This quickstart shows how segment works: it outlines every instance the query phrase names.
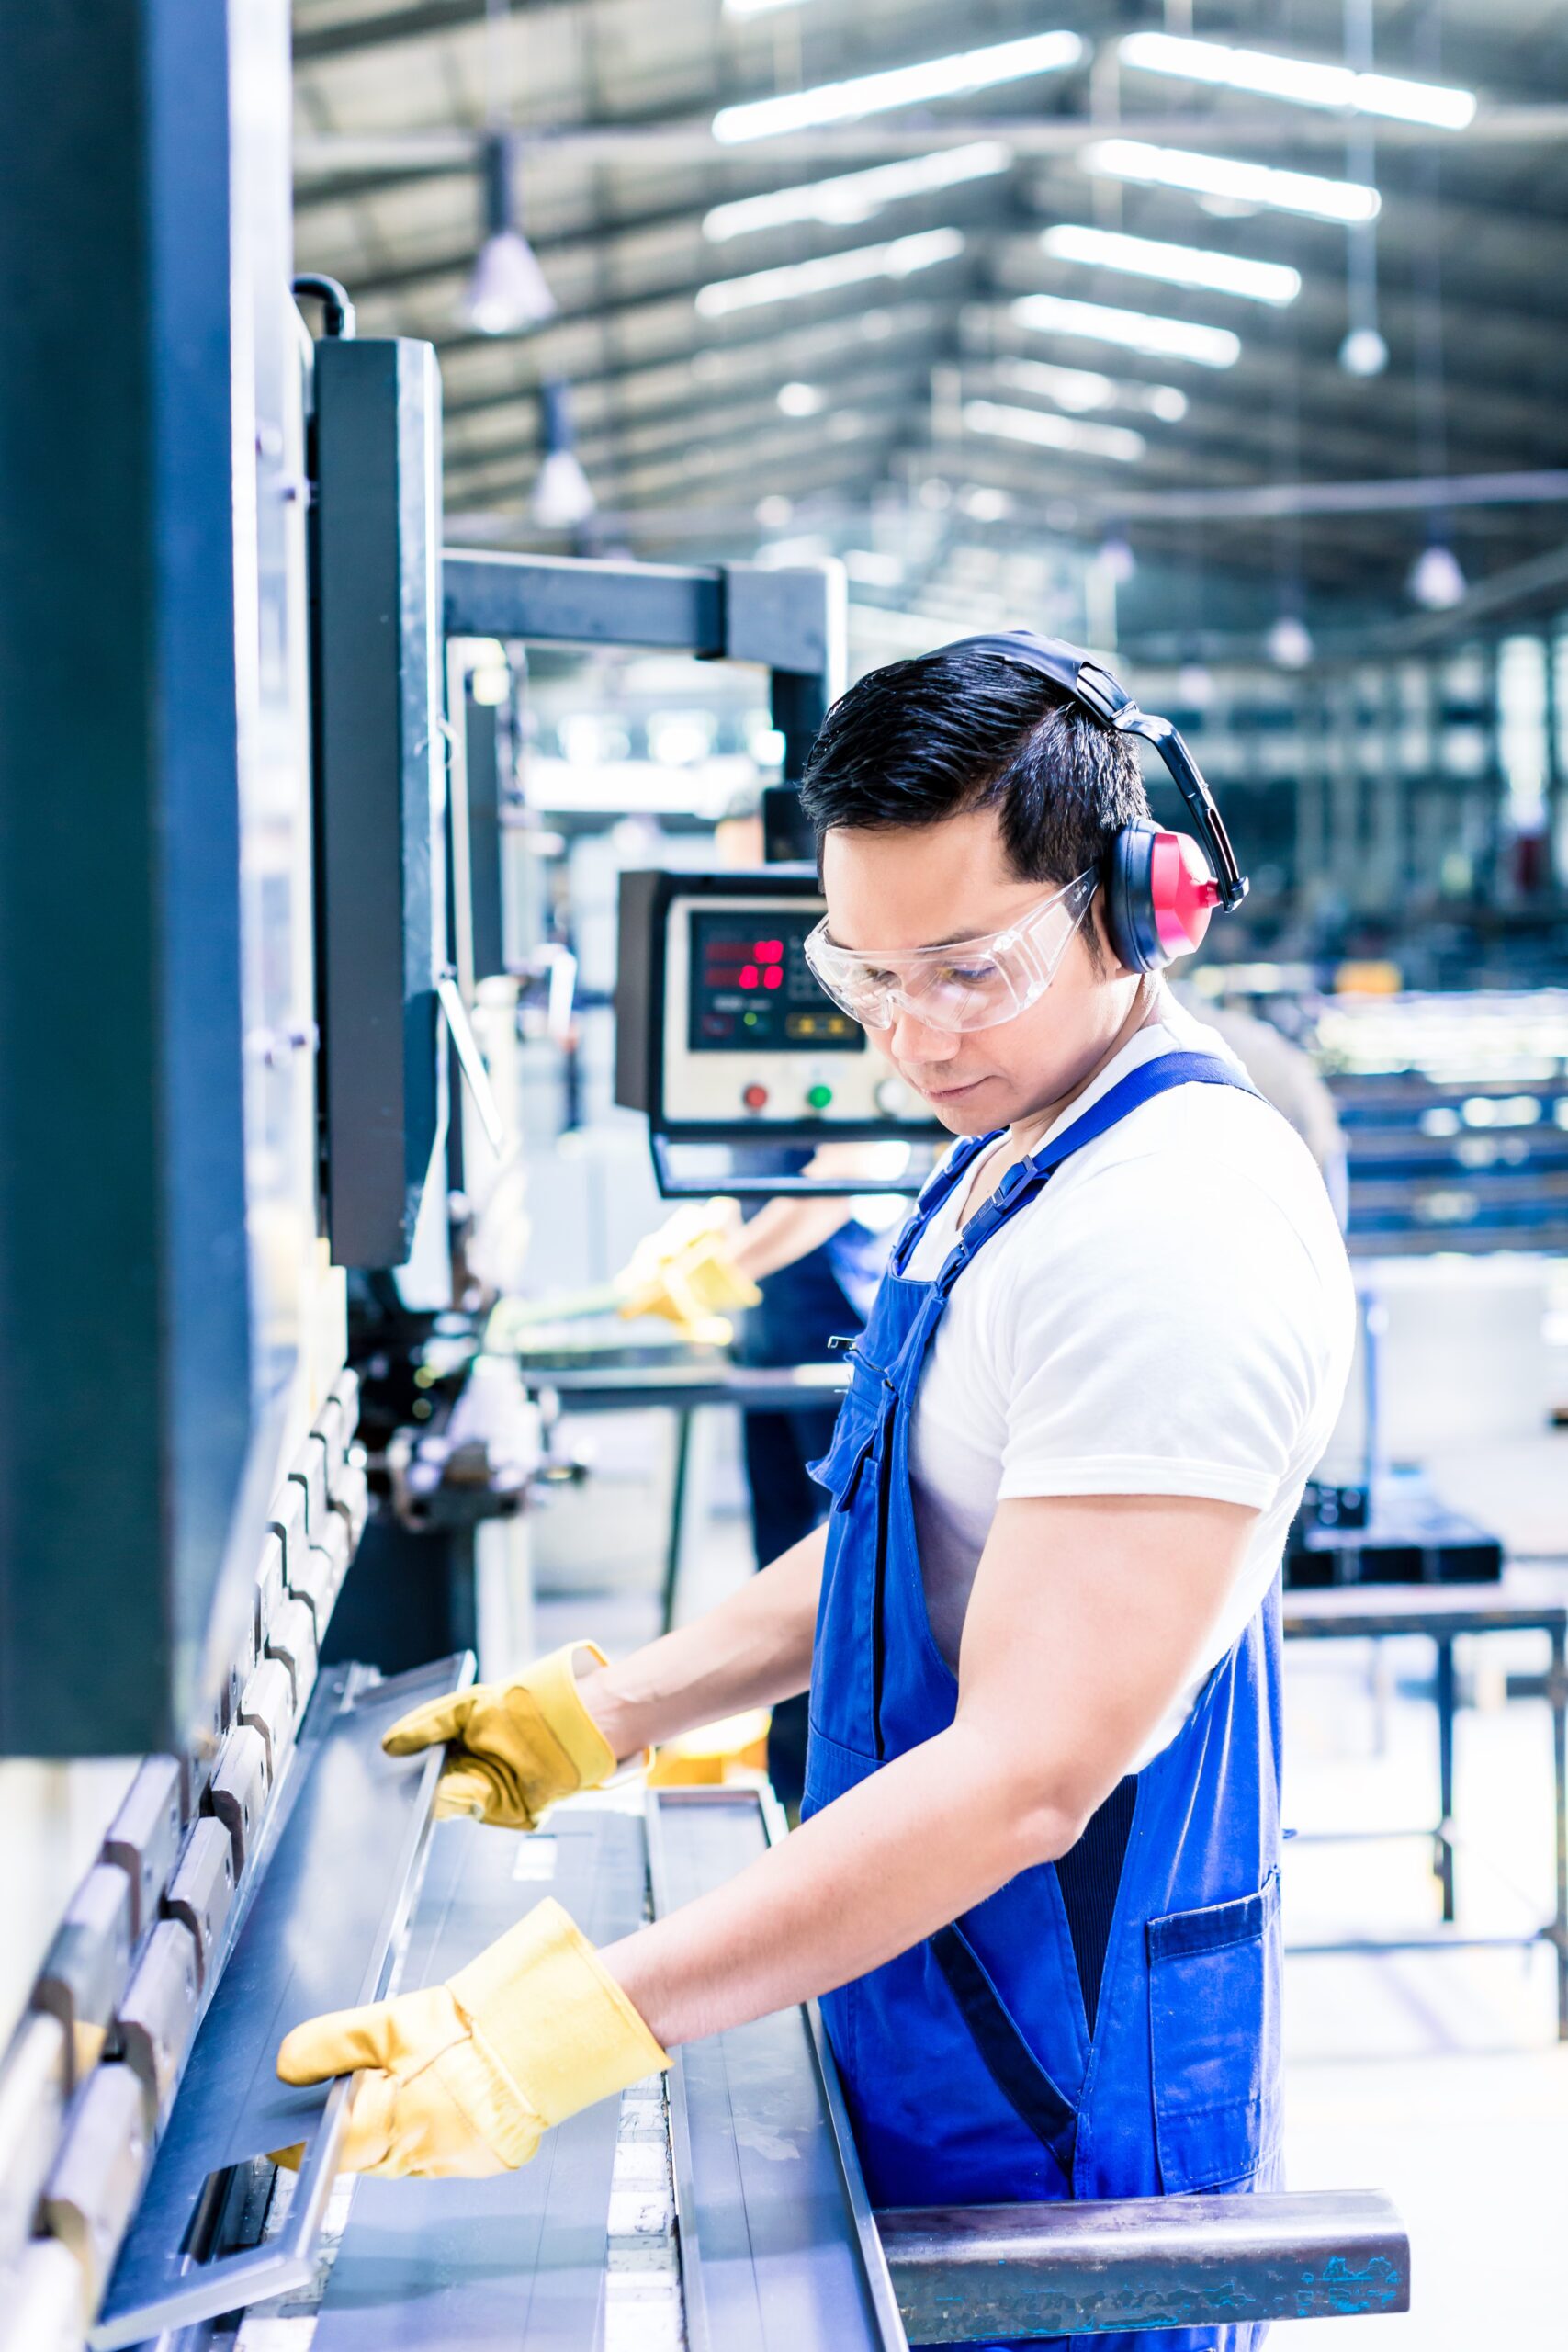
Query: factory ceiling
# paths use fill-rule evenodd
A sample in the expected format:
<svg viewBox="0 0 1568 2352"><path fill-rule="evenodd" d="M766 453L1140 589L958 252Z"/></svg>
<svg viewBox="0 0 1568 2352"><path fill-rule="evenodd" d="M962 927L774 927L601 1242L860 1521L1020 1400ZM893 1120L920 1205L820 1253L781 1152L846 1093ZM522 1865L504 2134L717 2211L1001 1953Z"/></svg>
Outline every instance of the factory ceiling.
<svg viewBox="0 0 1568 2352"><path fill-rule="evenodd" d="M294 0L298 264L344 281L365 332L431 336L442 354L452 537L570 548L530 512L547 442L542 385L567 382L578 455L599 501L586 542L673 557L743 548L785 530L868 548L905 512L942 541L1111 543L1410 609L1410 570L1430 541L1454 551L1468 582L1551 573L1568 502L1568 15L1552 0L1282 0L1282 5L936 0ZM557 309L530 331L483 334L463 317L486 229L485 160L502 128L517 133L512 192Z"/></svg>

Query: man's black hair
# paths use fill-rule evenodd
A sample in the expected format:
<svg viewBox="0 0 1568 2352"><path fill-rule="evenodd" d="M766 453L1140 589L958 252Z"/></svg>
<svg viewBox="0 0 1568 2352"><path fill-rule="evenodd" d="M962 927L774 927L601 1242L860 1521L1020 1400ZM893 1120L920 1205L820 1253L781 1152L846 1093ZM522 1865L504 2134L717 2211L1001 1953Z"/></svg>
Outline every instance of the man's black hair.
<svg viewBox="0 0 1568 2352"><path fill-rule="evenodd" d="M1009 859L1021 877L1066 884L1090 869L1104 882L1110 842L1118 831L1150 813L1134 748L1044 678L993 654L959 649L937 651L882 667L861 679L830 708L807 763L801 799L818 838L838 827L880 830L929 826L974 808L995 807Z"/></svg>

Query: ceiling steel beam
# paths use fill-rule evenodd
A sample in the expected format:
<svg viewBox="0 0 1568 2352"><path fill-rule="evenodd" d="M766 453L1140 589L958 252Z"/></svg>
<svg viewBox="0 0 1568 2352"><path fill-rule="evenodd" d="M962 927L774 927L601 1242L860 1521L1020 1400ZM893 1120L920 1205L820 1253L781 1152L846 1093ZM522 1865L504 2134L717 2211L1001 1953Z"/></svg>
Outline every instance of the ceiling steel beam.
<svg viewBox="0 0 1568 2352"><path fill-rule="evenodd" d="M1347 129L1342 114L1303 112L1286 120L1280 113L1124 116L1112 126L1089 115L1000 116L892 123L870 119L782 134L766 141L769 161L846 167L983 141L1004 141L1020 159L1070 155L1109 135L1212 151L1259 149L1277 158L1297 147L1342 149ZM649 166L736 165L737 149L715 139L705 114L671 119L561 126L518 124L532 156L542 162L555 156L589 168L615 164ZM296 170L318 176L371 173L399 179L439 169L472 168L481 155L484 130L454 124L402 132L299 131L294 145ZM1484 145L1517 148L1559 146L1568 136L1568 104L1483 105L1462 133L1447 134L1471 150ZM1374 134L1380 147L1426 147L1446 135L1424 124L1379 118Z"/></svg>

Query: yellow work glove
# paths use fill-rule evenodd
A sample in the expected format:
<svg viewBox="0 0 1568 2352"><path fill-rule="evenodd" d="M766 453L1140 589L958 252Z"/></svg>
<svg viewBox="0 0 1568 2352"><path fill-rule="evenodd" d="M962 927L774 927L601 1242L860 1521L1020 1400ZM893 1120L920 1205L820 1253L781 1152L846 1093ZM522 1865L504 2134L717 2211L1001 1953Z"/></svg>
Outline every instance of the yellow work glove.
<svg viewBox="0 0 1568 2352"><path fill-rule="evenodd" d="M622 1293L619 1314L628 1320L653 1314L673 1322L692 1338L724 1345L732 1334L724 1310L757 1306L761 1291L737 1265L729 1233L734 1216L729 1203L718 1201L682 1209L640 1245L615 1285Z"/></svg>
<svg viewBox="0 0 1568 2352"><path fill-rule="evenodd" d="M288 2034L277 2055L277 2075L290 2085L309 2085L340 2074L358 2074L338 2167L384 2177L488 2177L529 2162L547 2129L671 2063L633 2006L562 1907L547 1899L446 1984L310 2020Z"/></svg>
<svg viewBox="0 0 1568 2352"><path fill-rule="evenodd" d="M595 1644L567 1644L505 1684L479 1684L446 1699L426 1702L398 1720L384 1736L382 1746L392 1756L405 1756L444 1743L452 1750L439 1781L434 1810L437 1818L471 1815L496 1826L532 1830L545 1808L565 1796L601 1785L615 1770L617 1759L581 1699L573 1661L578 1648L588 1649L601 1667L608 1661Z"/></svg>

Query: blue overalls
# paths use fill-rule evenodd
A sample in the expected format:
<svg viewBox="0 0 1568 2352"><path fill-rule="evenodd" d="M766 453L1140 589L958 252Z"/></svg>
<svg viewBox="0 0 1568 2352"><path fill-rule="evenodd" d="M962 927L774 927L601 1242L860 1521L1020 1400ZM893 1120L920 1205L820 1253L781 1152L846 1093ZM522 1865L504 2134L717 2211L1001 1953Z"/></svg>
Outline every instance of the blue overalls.
<svg viewBox="0 0 1568 2352"><path fill-rule="evenodd" d="M1210 1678L1172 1744L1105 1801L1070 1856L1024 1871L949 1927L822 2001L874 2205L910 2207L1272 2188L1280 2178L1279 1586ZM807 1816L953 1722L957 1681L937 1648L926 1612L909 1482L910 1421L921 1370L953 1284L981 1248L1037 1195L1062 1162L1161 1091L1188 1082L1247 1087L1236 1070L1218 1058L1179 1051L1137 1068L1033 1157L1013 1167L964 1228L934 1281L904 1274L918 1237L990 1138L968 1140L929 1184L895 1250L855 1360L829 1453L813 1470L832 1497L813 1668ZM1251 2352L1265 2331L1248 2324L1142 2333L1132 2333L1072 2339L1097 2352Z"/></svg>

